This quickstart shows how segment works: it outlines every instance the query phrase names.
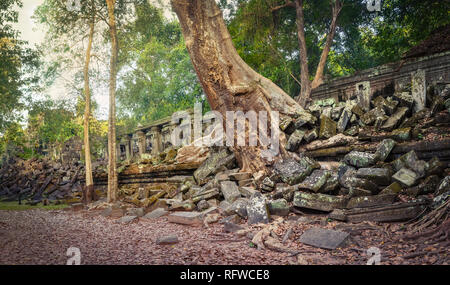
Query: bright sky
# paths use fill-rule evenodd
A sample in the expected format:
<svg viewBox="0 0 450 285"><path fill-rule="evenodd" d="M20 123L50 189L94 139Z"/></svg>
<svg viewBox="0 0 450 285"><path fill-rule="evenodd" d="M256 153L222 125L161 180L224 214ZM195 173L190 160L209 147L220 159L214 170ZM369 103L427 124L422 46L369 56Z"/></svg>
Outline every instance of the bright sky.
<svg viewBox="0 0 450 285"><path fill-rule="evenodd" d="M36 8L44 2L44 0L22 0L23 6L19 11L19 22L13 26L21 32L21 39L28 41L31 46L42 43L45 37L45 27L37 24L33 21L32 16ZM95 115L100 119L106 119L108 115L109 97L107 90L97 91L96 93L94 89L94 100L96 100L99 106L98 113ZM67 98L63 96L68 93L63 80L56 80L55 84L48 91L49 95L54 99L58 99ZM148 0L154 5L163 8L165 12L164 15L169 18L174 18L174 14L172 14L169 8L170 0ZM70 74L62 74L66 78L70 78Z"/></svg>
<svg viewBox="0 0 450 285"><path fill-rule="evenodd" d="M19 10L19 23L15 26L21 33L23 39L28 41L32 45L41 43L41 42L44 37L45 33L41 26L40 30L37 24L35 24L31 18L37 6L43 3L43 0L22 0L23 4L23 8Z"/></svg>

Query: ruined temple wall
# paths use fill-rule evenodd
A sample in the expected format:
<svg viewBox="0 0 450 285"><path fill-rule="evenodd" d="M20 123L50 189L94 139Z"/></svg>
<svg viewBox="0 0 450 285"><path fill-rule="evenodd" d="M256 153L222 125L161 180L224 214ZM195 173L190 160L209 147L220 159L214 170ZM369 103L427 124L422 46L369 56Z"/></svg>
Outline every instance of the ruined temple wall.
<svg viewBox="0 0 450 285"><path fill-rule="evenodd" d="M372 98L384 94L391 94L395 92L400 92L405 89L405 85L411 85L411 74L420 70L425 71L427 85L438 82L450 82L450 51L443 53L391 63L377 67L357 72L355 75L338 78L325 83L313 91L311 96L314 101L331 98L333 98L338 101L343 101L352 97L358 90L359 86L365 82L370 84L370 94Z"/></svg>

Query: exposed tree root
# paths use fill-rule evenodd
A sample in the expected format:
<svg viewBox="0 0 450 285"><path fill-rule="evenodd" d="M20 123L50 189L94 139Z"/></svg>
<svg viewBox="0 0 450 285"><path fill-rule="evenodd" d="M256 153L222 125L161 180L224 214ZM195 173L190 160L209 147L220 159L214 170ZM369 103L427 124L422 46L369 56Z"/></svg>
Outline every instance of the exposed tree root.
<svg viewBox="0 0 450 285"><path fill-rule="evenodd" d="M400 238L404 240L409 240L419 245L415 252L402 257L405 259L410 259L422 256L426 256L438 254L444 254L448 252L448 247L450 244L450 199L438 208L430 212L409 226L407 234ZM433 248L437 248L431 251L426 249L431 245L429 244L433 244Z"/></svg>
<svg viewBox="0 0 450 285"><path fill-rule="evenodd" d="M427 214L417 221L410 225L408 229L411 233L410 236L414 236L416 233L418 237L431 233L431 234L435 231L443 231L448 234L450 227L449 216L450 218L450 200L449 200L436 209ZM422 232L434 226L438 226L434 229L430 230L423 233Z"/></svg>

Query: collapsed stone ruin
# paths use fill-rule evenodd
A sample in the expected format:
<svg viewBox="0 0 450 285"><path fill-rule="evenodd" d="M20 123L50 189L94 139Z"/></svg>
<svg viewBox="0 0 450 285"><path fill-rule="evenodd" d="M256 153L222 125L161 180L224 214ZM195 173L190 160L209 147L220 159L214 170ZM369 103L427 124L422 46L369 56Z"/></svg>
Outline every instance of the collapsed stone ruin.
<svg viewBox="0 0 450 285"><path fill-rule="evenodd" d="M198 147L191 145L177 149L171 148L154 156L144 156L134 162L127 161L120 169L121 193L123 201L141 209L137 212L142 216L147 212L151 216L174 211L171 221L182 223L194 223L209 213L218 211L224 215L247 220L249 224L269 222L271 215L286 216L291 212L314 211L329 213L329 217L338 220L356 222L368 220L383 222L411 220L436 201L446 199L450 185L448 164L450 147L449 109L450 85L436 84L426 89L427 103L419 109L415 109L414 95L404 89L385 97L379 96L370 99L370 106L366 111L362 108L358 97L337 103L334 99L319 100L296 118L284 118L280 123L280 128L289 136L285 148L293 153L294 158L275 163L271 175L263 177L256 173L239 172L233 152L226 147ZM137 214L134 208L131 213Z"/></svg>
<svg viewBox="0 0 450 285"><path fill-rule="evenodd" d="M170 142L170 134L176 126L169 117L139 128L135 132L119 136L118 150L119 194L121 202L112 206L105 203L103 198L88 207L95 209L107 207L104 216L123 217L125 223L140 217L157 217L171 212L169 221L190 224L202 222L208 214L218 212L229 219L247 219L248 224L268 223L272 216L281 216L308 211L326 213L333 219L352 222L367 221L389 222L411 220L429 207L434 207L447 198L450 190L449 162L450 154L450 51L406 60L396 65L392 64L361 72L355 76L340 78L323 85L313 92L314 102L304 110L299 110L297 117L280 117L280 128L287 136L285 148L292 154L292 158L275 162L271 174L240 172L233 152L226 147L201 147L190 145L179 148L173 147ZM10 200L27 199L29 203L56 203L61 200L75 202L80 200L84 181L84 168L81 162L71 159L63 163L56 163L44 158L27 161L14 159L0 169L0 196ZM106 164L94 162L94 180L97 194L104 198L107 183Z"/></svg>

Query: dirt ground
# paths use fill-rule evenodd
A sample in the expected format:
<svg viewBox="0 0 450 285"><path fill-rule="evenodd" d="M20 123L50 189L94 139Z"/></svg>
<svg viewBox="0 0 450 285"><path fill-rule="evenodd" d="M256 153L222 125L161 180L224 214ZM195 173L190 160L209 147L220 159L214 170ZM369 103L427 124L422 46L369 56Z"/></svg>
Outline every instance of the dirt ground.
<svg viewBox="0 0 450 285"><path fill-rule="evenodd" d="M255 248L248 237L224 232L223 225L218 223L211 224L209 228L202 226L189 226L169 223L166 216L155 220L141 219L129 224L120 224L114 219L101 216L99 211L68 211L60 210L48 211L36 209L24 211L0 211L0 264L67 264L67 248L78 247L81 253L81 264L132 264L165 265L175 264L182 265L248 265L339 264L366 264L369 258L367 251L370 247L380 248L381 264L449 264L449 248L441 248L436 244L431 244L424 249L430 254L420 254L416 252L417 244L398 239L402 234L402 224L387 224L371 223L349 224L330 221L324 216L289 216L274 233L280 242L290 229L291 233L284 245L288 248L295 250L297 254ZM305 230L312 227L318 227L346 231L351 235L344 247L333 250L320 249L300 243L298 239ZM157 237L176 234L179 242L173 245L159 245L155 243ZM261 226L257 225L251 228L255 234ZM437 249L440 253L435 255Z"/></svg>

